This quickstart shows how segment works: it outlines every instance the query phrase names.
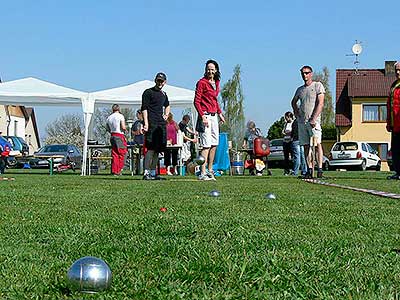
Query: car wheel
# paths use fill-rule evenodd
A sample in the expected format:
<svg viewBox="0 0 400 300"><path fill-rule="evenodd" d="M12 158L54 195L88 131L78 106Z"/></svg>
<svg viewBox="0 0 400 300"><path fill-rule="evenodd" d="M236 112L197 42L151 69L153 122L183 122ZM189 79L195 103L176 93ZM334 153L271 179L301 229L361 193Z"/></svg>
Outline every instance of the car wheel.
<svg viewBox="0 0 400 300"><path fill-rule="evenodd" d="M330 170L329 169L329 163L330 162L326 161L323 166L323 169L326 171Z"/></svg>
<svg viewBox="0 0 400 300"><path fill-rule="evenodd" d="M360 170L362 171L366 171L366 162L364 159L359 167Z"/></svg>
<svg viewBox="0 0 400 300"><path fill-rule="evenodd" d="M381 161L378 161L378 162L375 168L376 171L380 171L381 169Z"/></svg>

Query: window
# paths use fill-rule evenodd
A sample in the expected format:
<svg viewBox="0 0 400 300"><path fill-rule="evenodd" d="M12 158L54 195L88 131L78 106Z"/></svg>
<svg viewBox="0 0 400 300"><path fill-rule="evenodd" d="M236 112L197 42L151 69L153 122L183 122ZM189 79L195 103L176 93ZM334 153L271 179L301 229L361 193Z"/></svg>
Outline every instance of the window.
<svg viewBox="0 0 400 300"><path fill-rule="evenodd" d="M386 121L387 115L387 111L386 104L364 104L363 107L363 122L382 122Z"/></svg>
<svg viewBox="0 0 400 300"><path fill-rule="evenodd" d="M333 151L342 151L357 150L358 148L358 147L357 143L353 142L339 142L341 143L336 143L336 144L332 150Z"/></svg>
<svg viewBox="0 0 400 300"><path fill-rule="evenodd" d="M14 120L14 135L16 136L17 135L18 127L18 121L16 120Z"/></svg>

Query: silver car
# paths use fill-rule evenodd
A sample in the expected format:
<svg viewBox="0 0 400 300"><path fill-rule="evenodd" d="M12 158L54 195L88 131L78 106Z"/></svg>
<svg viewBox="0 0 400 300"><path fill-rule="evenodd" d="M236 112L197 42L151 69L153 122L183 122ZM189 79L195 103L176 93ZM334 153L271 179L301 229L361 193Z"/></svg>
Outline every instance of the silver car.
<svg viewBox="0 0 400 300"><path fill-rule="evenodd" d="M80 168L82 164L82 157L81 153L75 145L67 144L55 144L51 145L47 145L43 147L38 151L34 153L34 157L28 162L32 168L49 168L49 158L53 157L54 167L57 167L57 165L66 165L71 164L73 168Z"/></svg>
<svg viewBox="0 0 400 300"><path fill-rule="evenodd" d="M283 139L274 139L270 141L270 153L268 157L268 162L271 164L276 164L283 165L284 161L283 143Z"/></svg>

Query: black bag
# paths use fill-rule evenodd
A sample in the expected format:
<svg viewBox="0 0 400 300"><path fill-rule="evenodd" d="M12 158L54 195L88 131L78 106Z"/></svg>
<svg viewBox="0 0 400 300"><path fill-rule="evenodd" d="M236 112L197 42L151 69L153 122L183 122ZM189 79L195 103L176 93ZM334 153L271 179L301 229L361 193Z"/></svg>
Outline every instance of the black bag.
<svg viewBox="0 0 400 300"><path fill-rule="evenodd" d="M200 133L204 133L205 131L205 127L201 116L199 115L198 114L195 130L196 128L196 131Z"/></svg>

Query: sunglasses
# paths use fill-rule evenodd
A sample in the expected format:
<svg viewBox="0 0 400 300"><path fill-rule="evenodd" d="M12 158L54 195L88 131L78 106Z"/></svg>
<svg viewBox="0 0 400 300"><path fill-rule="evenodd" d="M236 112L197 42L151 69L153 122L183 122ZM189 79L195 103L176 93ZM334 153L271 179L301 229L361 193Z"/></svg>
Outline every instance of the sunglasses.
<svg viewBox="0 0 400 300"><path fill-rule="evenodd" d="M313 72L309 71L305 72L301 71L301 74L307 75L311 73Z"/></svg>

